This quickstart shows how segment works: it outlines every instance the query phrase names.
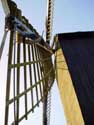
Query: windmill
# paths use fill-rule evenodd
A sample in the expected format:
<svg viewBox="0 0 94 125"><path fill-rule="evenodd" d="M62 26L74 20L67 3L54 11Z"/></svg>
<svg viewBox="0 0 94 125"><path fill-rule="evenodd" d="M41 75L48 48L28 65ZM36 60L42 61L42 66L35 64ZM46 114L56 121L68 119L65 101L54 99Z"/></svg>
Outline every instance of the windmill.
<svg viewBox="0 0 94 125"><path fill-rule="evenodd" d="M1 59L6 37L8 32L10 32L10 41L9 45L8 64L7 74L6 91L6 95L5 118L5 125L8 125L9 113L9 108L11 104L13 104L14 110L14 119L11 124L17 125L24 119L28 119L29 112L34 112L34 109L40 105L40 102L43 102L43 125L49 125L50 117L50 91L56 77L59 89L68 125L93 125L94 123L93 117L94 97L93 99L94 94L93 71L94 63L92 58L94 55L93 45L94 37L94 31L88 32L82 32L57 34L54 36L53 45L50 45L52 29L53 16L54 0L48 0L47 14L46 21L46 39L44 40L29 22L27 18L23 16L21 10L17 7L16 3L10 0L2 0L2 4L6 15L5 22L5 31L3 39L0 48L0 59ZM24 104L25 102L24 110L25 112L23 116L19 117L20 103L20 98L24 96ZM29 91L31 94L31 108L28 110L27 100L28 96L27 95ZM11 84L13 87L13 96L10 100L10 90ZM55 60L55 64L52 63L52 55L54 55ZM20 86L23 85L24 91L20 92L21 89ZM27 85L27 79L29 79L29 84L30 84L28 89ZM23 73L23 84L21 84L21 79L22 75Z"/></svg>
<svg viewBox="0 0 94 125"><path fill-rule="evenodd" d="M7 36L7 32L10 32L10 38L8 58L7 80L6 87L6 96L5 117L5 125L8 125L9 113L9 108L11 104L13 104L14 110L14 120L12 124L18 125L24 118L27 119L30 112L34 112L34 110L38 105L39 107L40 102L43 102L44 106L43 105L44 111L44 117L43 124L47 124L47 119L45 119L48 112L45 106L48 106L47 101L48 103L48 94L51 88L54 81L55 75L54 68L51 57L53 54L52 48L49 46L48 42L44 42L44 40L29 22L27 18L23 16L21 10L19 9L14 1L6 0L2 0L2 4L6 15L5 24L5 32L4 37L1 44L0 51L0 60L2 55L6 37ZM50 43L51 26L50 27L51 19L52 15L50 15L49 14L52 8L52 1L49 1L48 17L47 21L47 33L46 38ZM24 108L25 112L23 116L19 117L20 98L24 96L24 101L25 105ZM28 102L27 97L28 99L27 93L31 92L31 107L29 110L27 104ZM24 90L20 93L21 81L21 72L23 75L23 82ZM10 100L10 93L11 83L13 87L13 96ZM29 89L27 86L28 78L30 82ZM29 75L28 77L27 75L27 71Z"/></svg>

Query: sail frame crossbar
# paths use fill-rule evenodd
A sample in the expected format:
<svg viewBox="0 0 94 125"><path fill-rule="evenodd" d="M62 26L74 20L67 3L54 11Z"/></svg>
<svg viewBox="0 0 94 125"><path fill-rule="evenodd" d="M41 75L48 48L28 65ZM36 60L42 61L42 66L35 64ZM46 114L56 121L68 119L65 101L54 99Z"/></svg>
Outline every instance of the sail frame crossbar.
<svg viewBox="0 0 94 125"><path fill-rule="evenodd" d="M50 59L50 57L46 58L42 60L33 61L29 62L20 63L14 64L9 65L10 68L16 68L25 66L30 65L35 63L44 62Z"/></svg>
<svg viewBox="0 0 94 125"><path fill-rule="evenodd" d="M47 72L46 76L39 81L34 84L36 85L33 85L25 91L16 96L14 97L16 98L11 99L7 102L7 106L8 105L15 101L19 98L26 94L27 93L32 89L38 85L39 84L41 84L39 83L44 81L47 76L48 78L49 73L51 73L51 72L53 68L53 66L48 73ZM48 89L49 91L50 86Z"/></svg>

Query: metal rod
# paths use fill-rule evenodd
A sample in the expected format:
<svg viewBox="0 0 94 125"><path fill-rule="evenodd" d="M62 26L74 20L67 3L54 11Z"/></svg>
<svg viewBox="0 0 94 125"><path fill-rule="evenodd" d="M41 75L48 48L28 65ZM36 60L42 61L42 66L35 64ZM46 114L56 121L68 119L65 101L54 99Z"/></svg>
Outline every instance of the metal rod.
<svg viewBox="0 0 94 125"><path fill-rule="evenodd" d="M26 92L27 88L27 77L26 70L26 66L24 66L24 89ZM26 62L26 44L24 43L25 39L24 37L23 39L23 54L24 62ZM27 118L27 93L25 93L25 108L26 120Z"/></svg>
<svg viewBox="0 0 94 125"><path fill-rule="evenodd" d="M47 94L48 90L47 92L48 88L47 90L48 84L49 83L45 83L44 90L44 94L43 107L43 125L47 125ZM43 74L44 76L44 73ZM46 81L45 80L45 82L46 82Z"/></svg>
<svg viewBox="0 0 94 125"><path fill-rule="evenodd" d="M9 105L7 105L8 101L9 101L10 89L11 73L11 69L9 68L9 64L10 66L12 62L12 58L13 46L13 37L14 31L11 31L10 33L10 37L9 50L8 64L7 74L7 78L6 89L6 98L5 111L5 122L4 120L5 124L6 125L8 125L8 116L9 114L8 115L9 109Z"/></svg>
<svg viewBox="0 0 94 125"><path fill-rule="evenodd" d="M43 107L43 125L47 125L47 95L44 100Z"/></svg>
<svg viewBox="0 0 94 125"><path fill-rule="evenodd" d="M32 83L32 75L31 64L29 64L29 69L30 81L30 86L32 87L33 86ZM33 108L34 104L33 93L33 87L31 90L31 101L32 107L32 111L34 111ZM31 58L30 49L30 45L28 45L28 54L29 62L31 62Z"/></svg>

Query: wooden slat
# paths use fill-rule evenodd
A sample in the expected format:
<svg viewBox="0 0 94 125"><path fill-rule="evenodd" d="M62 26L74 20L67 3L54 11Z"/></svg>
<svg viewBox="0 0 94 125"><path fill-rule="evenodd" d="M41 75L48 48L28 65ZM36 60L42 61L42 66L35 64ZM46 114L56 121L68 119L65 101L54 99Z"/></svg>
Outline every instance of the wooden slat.
<svg viewBox="0 0 94 125"><path fill-rule="evenodd" d="M3 51L5 44L8 31L5 30L4 33L2 41L0 47L0 61L3 53Z"/></svg>
<svg viewBox="0 0 94 125"><path fill-rule="evenodd" d="M14 67L13 72L13 80L12 78L13 84L13 98L15 98L16 94L16 86L17 88L16 83L16 76L15 78L16 74L16 69ZM16 60L16 39L15 34L14 32L13 41L13 45L14 43L13 49L13 53L14 51L13 56L13 63L15 66ZM17 120L17 114L16 116L17 112L17 108L16 101L13 102L14 108L14 112L13 110L14 114L14 120L15 124L17 124L18 125Z"/></svg>
<svg viewBox="0 0 94 125"><path fill-rule="evenodd" d="M32 87L33 86L32 81L33 83L32 78L32 71L31 64L29 64L29 69L30 81L30 86ZM34 104L33 93L33 87L31 90L31 101L32 107L32 111L34 111L33 106L34 108ZM31 58L30 45L28 45L28 56L29 62L31 62Z"/></svg>
<svg viewBox="0 0 94 125"><path fill-rule="evenodd" d="M50 57L42 59L41 59L37 61L33 61L29 62L18 63L14 65L15 64L11 64L10 63L9 68L15 68L25 66L36 63L40 62L44 62L45 61L50 60Z"/></svg>
<svg viewBox="0 0 94 125"><path fill-rule="evenodd" d="M38 104L42 101L43 97L34 105L34 110L36 108ZM18 122L21 122L25 117L25 115L23 115L19 120ZM33 110L32 108L30 109L29 110L27 113L28 116ZM14 125L14 122L11 124Z"/></svg>
<svg viewBox="0 0 94 125"><path fill-rule="evenodd" d="M37 81L36 73L36 70L35 63L33 65L34 73L34 75L35 85ZM35 61L34 49L35 49L33 45L31 46L32 54L32 60ZM36 85L36 95L37 103L39 101L38 92L38 87ZM38 104L38 106L39 106L39 105Z"/></svg>
<svg viewBox="0 0 94 125"><path fill-rule="evenodd" d="M40 82L40 76L39 67L39 63L36 64L37 70L38 79ZM36 61L40 60L39 59L38 56L37 47L35 45L35 53ZM41 81L39 85L39 86L41 98L42 98L42 90Z"/></svg>
<svg viewBox="0 0 94 125"><path fill-rule="evenodd" d="M13 44L13 37L14 33L15 32L11 31L10 36L9 50L8 60L8 64L7 75L7 81L6 85L7 83L6 88L6 99L5 112L5 125L8 125L8 121L9 109L9 105L7 105L8 100L9 102L10 89L10 85L11 81L10 83L11 79L11 69L9 68L9 64L10 66L12 62L12 58Z"/></svg>
<svg viewBox="0 0 94 125"><path fill-rule="evenodd" d="M62 103L64 108L65 113L67 122L67 125L71 125L69 124L76 125L76 124L79 125L85 124L84 123L81 112L77 98L73 85L69 71L66 69L68 69L67 65L65 61L65 59L63 53L61 49L59 49L56 53L56 61L57 77L56 77L58 81L58 85L61 98ZM61 59L63 62L61 63L60 64ZM64 61L65 63L63 63ZM58 56L59 55L61 56ZM76 113L78 114L75 114Z"/></svg>
<svg viewBox="0 0 94 125"><path fill-rule="evenodd" d="M44 77L43 68L42 70L43 66L43 62L39 62L40 71L42 79L44 78ZM41 60L41 58L39 48L37 48L37 55L39 60ZM45 78L42 82L43 86L43 94L45 97L44 87L45 89Z"/></svg>
<svg viewBox="0 0 94 125"><path fill-rule="evenodd" d="M26 66L24 66L24 90L27 90L27 79ZM25 63L26 61L26 44L24 43L25 39L24 37L23 39L23 58ZM25 108L26 120L27 118L27 93L25 93Z"/></svg>
<svg viewBox="0 0 94 125"><path fill-rule="evenodd" d="M19 89L20 85L20 67L18 67L17 70L17 88L16 92L17 90L17 95L19 95L20 91L20 87ZM17 50L17 63L20 63L20 43L18 43ZM19 116L19 97L17 100L17 122L18 124Z"/></svg>
<svg viewBox="0 0 94 125"><path fill-rule="evenodd" d="M10 100L8 96L8 98L6 104L6 118L5 118L7 121L5 121L6 124L4 125L8 125L8 114L9 116L8 111L10 104L11 104L15 103L14 108L15 109L14 111L15 113L14 122L18 125L20 121L21 121L25 118L27 119L28 114L32 111L32 113L37 105L38 107L41 100L42 102L47 94L48 89L46 87L45 89L45 84L46 80L51 73L53 69L53 67L50 67L50 68L45 75L44 70L44 65L45 63L50 61L51 57L51 54L48 54L47 59L45 55L44 58L42 58L41 53L43 52L47 53L46 52L42 47L42 52L38 45L33 44L33 45L28 44L26 47L25 38L23 38L23 43L16 43L17 45L17 62L13 64L9 62L8 65L8 73L10 76L8 75L7 78L8 79L7 83L9 88L8 89L6 94L9 96L10 87L11 80L10 82L11 75L10 73L13 68L13 70L15 69L16 82L15 87L16 92L15 93L15 97L14 97L11 99ZM20 97L21 97L24 96L25 104L25 114L20 118L19 114L20 104L19 106ZM23 70L24 86L24 90L21 94L20 91L20 71L21 66L23 66ZM27 94L30 90L31 94L31 109L28 110L27 99ZM29 69L30 86L31 87L27 88L28 81L27 76L27 65ZM22 64L20 58L21 54L20 52L21 50L21 45L19 44L23 44L23 61ZM35 83L34 84L32 83L33 81L32 75L34 75L34 79ZM12 53L11 51L10 57L11 55L11 59L8 59L12 61ZM36 100L34 100L34 98L36 95ZM35 94L34 96L34 92L35 90ZM11 43L14 44L12 43L13 38ZM25 59L29 58L28 59L28 60ZM27 58L25 57L28 56ZM16 71L17 68L17 73ZM34 71L33 73L31 72ZM8 76L10 77L9 79ZM12 48L10 49L12 50ZM14 60L16 61L16 59ZM33 68L33 70L31 69ZM29 53L26 53L27 52ZM33 67L32 66L33 64Z"/></svg>

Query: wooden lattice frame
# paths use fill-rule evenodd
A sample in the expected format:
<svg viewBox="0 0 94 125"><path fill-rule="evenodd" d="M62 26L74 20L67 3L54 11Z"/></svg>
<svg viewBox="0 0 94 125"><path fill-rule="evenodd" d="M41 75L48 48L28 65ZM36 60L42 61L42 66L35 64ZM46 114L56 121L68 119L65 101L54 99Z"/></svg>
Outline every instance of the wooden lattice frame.
<svg viewBox="0 0 94 125"><path fill-rule="evenodd" d="M51 57L52 55L52 53L44 46L39 43L29 42L31 41L24 38L23 39L22 41L18 43L13 41L15 40L14 37L16 32L12 31L11 30L10 37L9 51L8 64L7 79L6 94L6 98L5 117L5 125L8 125L9 110L9 106L14 103L15 103L15 105L14 107L16 108L15 115L13 123L15 122L17 124L23 120L25 117L27 120L29 112L33 112L36 107L40 105L38 104L43 101L51 87L54 81L55 73L54 75L54 70ZM19 99L23 96L24 96L25 104L25 113L23 116L19 117ZM15 97L14 97L10 99L10 88L12 83L14 87L14 80L15 79L11 78L14 74L15 76L15 77L16 93ZM24 91L20 93L20 88L19 88L21 80L20 77L20 70L22 70L21 67L23 67L24 86ZM27 104L27 93L30 92L31 90L31 107L28 111ZM27 68L29 68L29 72L30 86L31 87L27 88ZM36 96L36 104L34 104L34 97L35 96ZM23 62L20 62L20 58L24 58L23 59ZM22 50L23 56L24 57L21 57L21 50ZM35 90L36 94L34 95L34 92L33 91L35 87ZM15 58L15 63L13 63L13 58ZM32 82L32 73L34 78ZM14 71L16 70L15 74L11 72ZM16 47L14 50L14 47L16 43ZM15 50L15 55L17 56L14 56L14 52ZM22 46L23 50L21 49ZM33 67L33 71L32 69Z"/></svg>

